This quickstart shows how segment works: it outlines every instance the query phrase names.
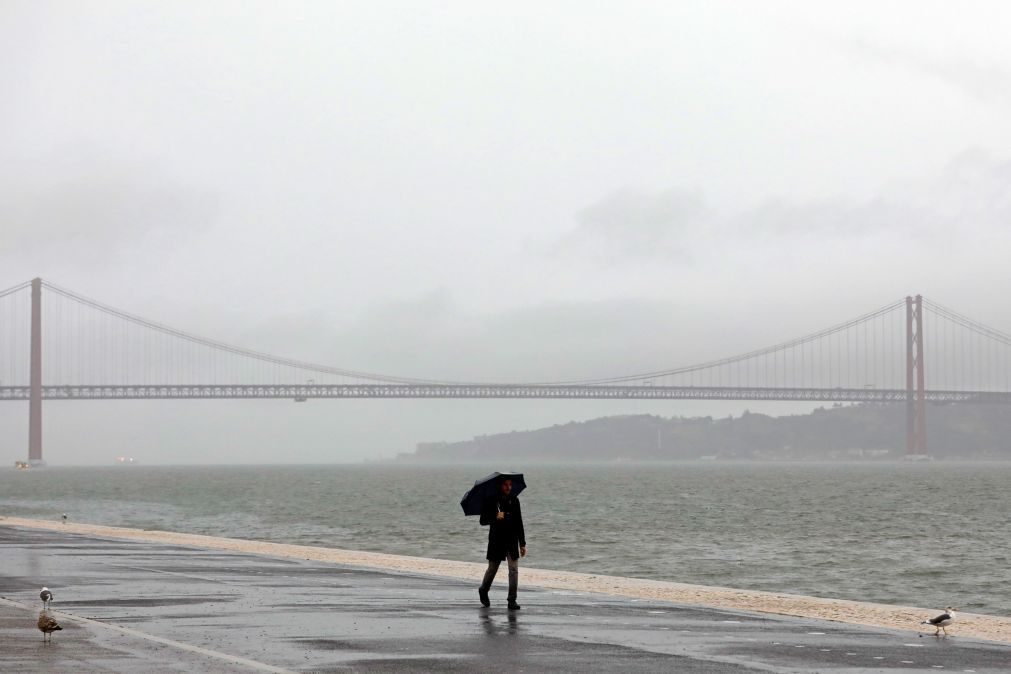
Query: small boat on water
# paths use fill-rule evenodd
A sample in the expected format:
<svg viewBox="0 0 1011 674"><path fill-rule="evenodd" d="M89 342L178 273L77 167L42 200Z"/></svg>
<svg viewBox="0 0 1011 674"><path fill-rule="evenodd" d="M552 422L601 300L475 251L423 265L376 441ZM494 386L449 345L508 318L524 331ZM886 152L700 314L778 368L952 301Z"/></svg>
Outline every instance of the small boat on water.
<svg viewBox="0 0 1011 674"><path fill-rule="evenodd" d="M28 470L31 466L29 462L23 461L15 461L15 468L18 470Z"/></svg>
<svg viewBox="0 0 1011 674"><path fill-rule="evenodd" d="M118 456L115 460L116 465L136 465L137 463L136 459L132 457Z"/></svg>

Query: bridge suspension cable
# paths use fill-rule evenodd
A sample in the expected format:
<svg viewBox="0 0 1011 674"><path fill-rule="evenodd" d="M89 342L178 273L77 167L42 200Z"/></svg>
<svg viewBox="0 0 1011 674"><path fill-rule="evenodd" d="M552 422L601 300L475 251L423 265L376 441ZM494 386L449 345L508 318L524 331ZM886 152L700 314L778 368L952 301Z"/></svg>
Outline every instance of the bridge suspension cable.
<svg viewBox="0 0 1011 674"><path fill-rule="evenodd" d="M228 344L129 313L43 280L43 382L45 386L157 386L270 385L470 387L530 387L541 392L547 387L616 387L651 387L756 390L905 390L907 333L902 299L854 318L799 337L732 356L679 367L642 371L633 374L581 379L502 382L463 381L389 375L337 367ZM1011 335L932 301L923 299L927 388L943 391L1011 391ZM29 282L0 291L0 386L27 386ZM749 393L764 400L768 394ZM790 394L806 399L808 394Z"/></svg>
<svg viewBox="0 0 1011 674"><path fill-rule="evenodd" d="M7 296L18 292L26 289L30 287L31 283L32 282L28 281L11 287L4 290L0 291L0 298L3 298Z"/></svg>
<svg viewBox="0 0 1011 674"><path fill-rule="evenodd" d="M28 350L29 340L29 328L28 317L30 281L0 291L0 385L27 385L29 376Z"/></svg>
<svg viewBox="0 0 1011 674"><path fill-rule="evenodd" d="M875 320L894 314L905 305L905 300L898 300L866 314L813 333L766 347L733 356L682 367L607 378L569 381L559 383L574 384L601 385L663 378L738 365L746 361L763 358L805 346L810 344L860 327Z"/></svg>
<svg viewBox="0 0 1011 674"><path fill-rule="evenodd" d="M298 384L307 382L333 384L369 383L382 384L461 385L488 383L473 380L463 381L387 375L342 368L283 357L214 340L128 313L48 282L42 282L50 300L45 303L47 383L72 383L135 384L177 383L204 384ZM790 387L828 388L866 386L899 387L901 382L900 311L903 301L896 301L861 316L804 336L731 357L680 367L605 378L555 381L518 381L514 385L604 386L623 385ZM857 373L853 360L866 360L862 375Z"/></svg>
<svg viewBox="0 0 1011 674"><path fill-rule="evenodd" d="M1011 334L992 327L949 308L939 303L923 299L924 308L929 312L925 329L928 343L926 375L931 389L963 390L1011 391Z"/></svg>
<svg viewBox="0 0 1011 674"><path fill-rule="evenodd" d="M811 402L907 403L907 451L914 455L926 454L926 404L955 402L1011 404L1011 335L920 296L889 303L871 312L806 335L733 356L680 367L593 379L509 383L449 381L378 374L324 365L231 345L128 313L40 279L0 290L0 400L28 400L30 410L29 459L41 463L42 399L294 398L297 402L312 398L479 398L713 400L785 400Z"/></svg>
<svg viewBox="0 0 1011 674"><path fill-rule="evenodd" d="M309 376L324 375L347 379L365 380L380 383L451 383L407 377L399 377L351 370L283 357L240 347L203 337L156 322L115 308L47 282L43 282L43 287L72 302L133 326L224 354L283 368ZM115 334L117 327L105 325L98 328L92 325L93 329L109 332L106 337L115 342L124 342L138 335L128 335L120 327L120 335ZM135 341L133 347L143 349L151 349L151 335L145 335L142 344ZM180 356L180 366L187 356ZM241 374L232 369L229 374ZM276 381L276 375L267 377ZM192 366L193 358L187 363ZM297 383L293 380L286 383Z"/></svg>

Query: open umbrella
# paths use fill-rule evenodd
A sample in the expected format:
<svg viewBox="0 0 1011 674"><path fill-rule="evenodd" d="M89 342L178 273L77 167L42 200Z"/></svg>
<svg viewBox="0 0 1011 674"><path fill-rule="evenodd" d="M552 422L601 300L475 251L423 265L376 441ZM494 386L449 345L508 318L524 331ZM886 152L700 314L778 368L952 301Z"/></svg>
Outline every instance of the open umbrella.
<svg viewBox="0 0 1011 674"><path fill-rule="evenodd" d="M507 478L511 479L513 483L511 495L516 496L526 488L523 473L505 473L495 472L474 482L474 486L466 493L461 501L461 505L466 516L476 516L481 514L482 509L489 499L499 493L500 484L502 479Z"/></svg>

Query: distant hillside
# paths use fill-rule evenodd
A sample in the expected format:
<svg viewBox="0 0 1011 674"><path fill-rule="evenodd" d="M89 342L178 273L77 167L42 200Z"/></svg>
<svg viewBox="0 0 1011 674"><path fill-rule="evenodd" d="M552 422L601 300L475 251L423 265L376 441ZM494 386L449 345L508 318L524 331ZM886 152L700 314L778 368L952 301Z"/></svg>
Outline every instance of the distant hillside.
<svg viewBox="0 0 1011 674"><path fill-rule="evenodd" d="M665 418L649 415L607 417L533 430L475 437L468 441L419 443L415 453L400 455L399 461L461 461L484 462L505 457L536 461L686 460L703 458L788 459L898 458L905 453L905 405L877 405L865 404L814 410L811 414L776 417L746 412L738 417ZM930 454L938 458L1011 459L1011 410L1002 406L968 405L941 405L928 407L928 442Z"/></svg>

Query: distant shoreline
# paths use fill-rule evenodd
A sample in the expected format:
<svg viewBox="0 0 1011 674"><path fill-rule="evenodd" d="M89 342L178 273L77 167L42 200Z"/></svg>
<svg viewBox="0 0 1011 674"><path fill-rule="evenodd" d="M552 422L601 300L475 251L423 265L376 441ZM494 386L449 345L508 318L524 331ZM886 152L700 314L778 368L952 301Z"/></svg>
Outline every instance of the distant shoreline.
<svg viewBox="0 0 1011 674"><path fill-rule="evenodd" d="M596 592L640 600L644 599L841 622L881 628L923 632L919 622L937 610L779 593L736 589L524 567L521 571L523 585L568 592ZM160 531L0 516L0 526L50 530L96 537L225 550L293 559L308 560L396 572L478 581L484 569L484 564L341 549L288 544ZM959 636L1011 644L1011 617L961 613L951 633Z"/></svg>
<svg viewBox="0 0 1011 674"><path fill-rule="evenodd" d="M556 461L577 460L664 461L705 460L778 462L783 461L901 461L907 455L906 408L901 404L867 404L820 407L809 413L775 416L745 411L739 416L666 417L647 414L605 416L534 429L479 435L468 440L419 442L413 452L400 453L396 459L402 462L441 460L457 463L480 462L504 456L516 461L543 460ZM937 460L1011 460L1011 419L1000 406L953 404L931 406L927 438L928 455Z"/></svg>

